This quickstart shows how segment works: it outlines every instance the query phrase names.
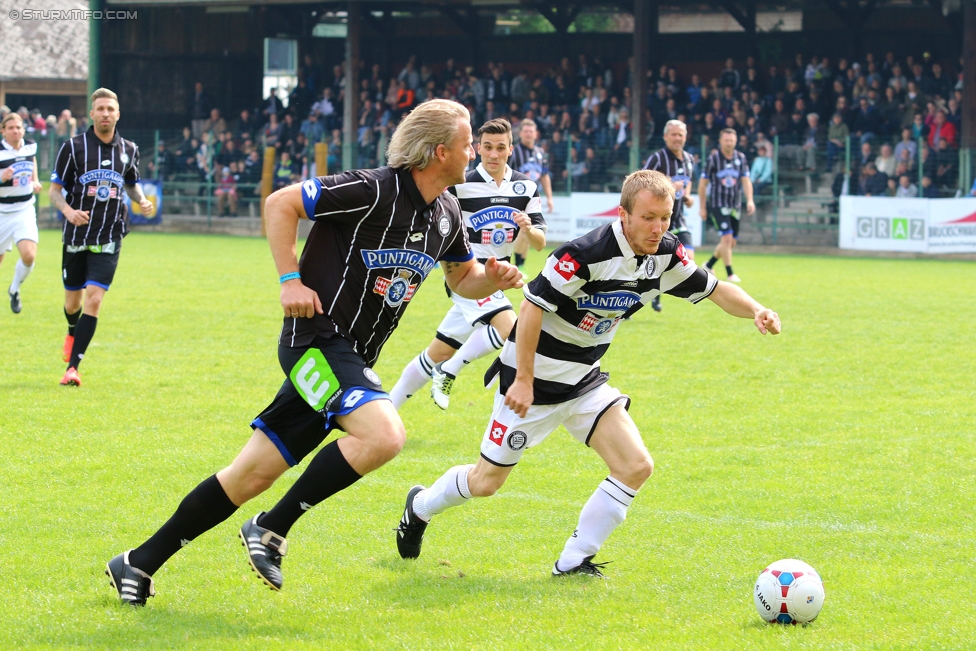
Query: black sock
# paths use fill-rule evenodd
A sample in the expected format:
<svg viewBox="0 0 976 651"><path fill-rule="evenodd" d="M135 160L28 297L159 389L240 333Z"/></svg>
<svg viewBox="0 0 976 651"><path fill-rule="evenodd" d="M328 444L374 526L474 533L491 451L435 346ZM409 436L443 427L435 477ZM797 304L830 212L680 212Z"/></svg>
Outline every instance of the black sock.
<svg viewBox="0 0 976 651"><path fill-rule="evenodd" d="M82 314L75 327L75 338L68 367L72 367L77 368L83 358L96 330L97 322L97 318L86 314Z"/></svg>
<svg viewBox="0 0 976 651"><path fill-rule="evenodd" d="M725 268L728 276L732 276L733 274L732 266L730 265L726 265Z"/></svg>
<svg viewBox="0 0 976 651"><path fill-rule="evenodd" d="M68 323L68 335L74 335L76 325L78 321L82 314L82 310L80 308L75 314L69 314L65 308L64 312L66 319Z"/></svg>
<svg viewBox="0 0 976 651"><path fill-rule="evenodd" d="M286 536L292 525L309 509L336 493L350 486L362 477L351 467L342 454L337 442L331 442L316 455L307 468L291 488L272 509L260 517L258 521L259 525L281 536Z"/></svg>
<svg viewBox="0 0 976 651"><path fill-rule="evenodd" d="M514 262L517 267L521 267L525 262L525 256L518 253L514 253Z"/></svg>
<svg viewBox="0 0 976 651"><path fill-rule="evenodd" d="M714 267L715 264L718 260L718 258L713 255L708 261L705 266L710 269Z"/></svg>
<svg viewBox="0 0 976 651"><path fill-rule="evenodd" d="M129 553L129 561L132 566L152 575L173 555L187 543L229 518L238 508L228 497L214 474L197 486L185 497L171 518L152 536L140 546Z"/></svg>

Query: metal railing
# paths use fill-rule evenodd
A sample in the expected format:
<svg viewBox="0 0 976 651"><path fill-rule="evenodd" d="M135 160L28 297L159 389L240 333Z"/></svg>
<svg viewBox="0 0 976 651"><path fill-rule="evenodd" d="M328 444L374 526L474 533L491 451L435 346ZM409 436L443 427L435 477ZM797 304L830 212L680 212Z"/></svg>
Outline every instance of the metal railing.
<svg viewBox="0 0 976 651"><path fill-rule="evenodd" d="M772 180L756 194L757 215L753 218L765 241L776 244L784 231L837 230L839 196L858 192L858 174L861 164L860 144L856 136L846 138L842 147L824 144L809 153L796 138L772 137ZM163 203L165 213L206 217L208 226L232 205L231 199L222 197L217 161L222 161L218 145L203 148L206 154L198 156L200 149L183 152L189 142L180 129L121 131L123 136L140 146L140 172L145 179L163 177ZM553 193L566 195L575 192L618 192L625 176L632 171L629 142L616 143L615 131L606 127L570 133L541 142L548 154ZM915 144L910 173L919 197L924 195L923 178L933 173L937 196L970 196L976 169L976 151L968 149L935 153L921 137ZM313 171L318 175L344 171L341 143L324 133L321 141L327 144L326 170L315 170L315 142L289 148L301 160L287 181L306 179ZM354 167L363 169L386 164L387 130L363 129L352 146ZM260 179L251 174L249 180L236 182L236 214L244 216L260 215ZM51 133L28 135L38 142L39 175L44 182L50 177L61 144L67 139ZM695 192L702 160L715 146L707 136L690 137L685 148L696 160L690 191ZM639 150L641 165L652 152L664 146L662 137L649 138ZM894 138L874 138L870 160L875 159L882 144L896 145ZM260 171L266 140L261 132L254 140ZM169 165L160 163L163 155L170 159Z"/></svg>

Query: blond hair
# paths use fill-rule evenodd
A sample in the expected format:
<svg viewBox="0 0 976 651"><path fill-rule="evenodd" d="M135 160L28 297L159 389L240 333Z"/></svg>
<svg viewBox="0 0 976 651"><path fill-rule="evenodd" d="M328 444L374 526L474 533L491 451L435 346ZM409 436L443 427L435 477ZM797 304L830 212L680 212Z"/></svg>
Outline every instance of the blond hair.
<svg viewBox="0 0 976 651"><path fill-rule="evenodd" d="M669 197L674 201L675 193L675 188L670 178L662 173L652 170L639 170L628 175L624 180L621 191L620 205L627 213L631 215L637 195L642 191L648 190L655 199Z"/></svg>
<svg viewBox="0 0 976 651"><path fill-rule="evenodd" d="M21 116L16 112L10 112L5 115L0 122L0 132L6 127L7 123L12 121L16 119L20 120L23 124L24 122Z"/></svg>
<svg viewBox="0 0 976 651"><path fill-rule="evenodd" d="M119 101L116 93L106 88L102 87L93 92L90 98L90 103L93 107L95 100L102 98L108 98L114 100L118 106Z"/></svg>
<svg viewBox="0 0 976 651"><path fill-rule="evenodd" d="M458 135L460 120L470 121L470 114L464 106L451 100L433 99L419 105L404 118L391 137L387 151L387 162L389 167L422 170L433 162L437 145L447 145Z"/></svg>

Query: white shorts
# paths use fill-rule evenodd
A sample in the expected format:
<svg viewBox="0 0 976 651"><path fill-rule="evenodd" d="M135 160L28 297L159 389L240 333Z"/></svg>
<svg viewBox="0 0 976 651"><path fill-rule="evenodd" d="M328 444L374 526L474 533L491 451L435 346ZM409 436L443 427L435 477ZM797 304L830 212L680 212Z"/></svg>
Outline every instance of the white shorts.
<svg viewBox="0 0 976 651"><path fill-rule="evenodd" d="M494 465L505 467L513 466L518 463L525 449L539 444L561 424L575 439L587 445L601 417L615 404L623 401L625 409L629 408L631 398L607 384L603 384L576 399L553 405L531 405L525 418L521 418L504 404L504 396L496 391L493 411L481 445L481 456Z"/></svg>
<svg viewBox="0 0 976 651"><path fill-rule="evenodd" d="M496 314L506 310L512 310L513 306L503 292L499 290L487 298L478 300L464 298L455 293L450 294L454 304L445 316L438 328L436 337L453 348L458 349L480 325L489 323Z"/></svg>
<svg viewBox="0 0 976 651"><path fill-rule="evenodd" d="M29 240L38 243L38 230L36 220L34 205L28 205L14 212L0 212L0 253L10 251L14 244L22 240Z"/></svg>

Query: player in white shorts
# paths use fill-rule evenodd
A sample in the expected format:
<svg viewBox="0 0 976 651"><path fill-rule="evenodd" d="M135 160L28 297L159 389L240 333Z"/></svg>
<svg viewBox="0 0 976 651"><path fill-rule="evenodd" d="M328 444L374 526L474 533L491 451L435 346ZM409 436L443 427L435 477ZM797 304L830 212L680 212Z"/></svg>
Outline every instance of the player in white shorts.
<svg viewBox="0 0 976 651"><path fill-rule="evenodd" d="M483 264L490 256L508 262L517 240L523 238L538 251L546 245L545 227L537 185L526 176L511 169L507 164L512 148L511 125L505 118L487 121L479 130L479 149L481 164L466 175L466 182L447 189L458 198L465 226L474 256ZM447 409L454 382L461 369L472 361L501 349L516 320L512 305L502 291L480 300L471 300L448 292L454 304L438 327L435 338L427 348L407 365L389 394L397 409L432 379L431 397L441 409Z"/></svg>
<svg viewBox="0 0 976 651"><path fill-rule="evenodd" d="M526 450L540 443L561 424L575 438L597 452L607 465L609 473L582 508L578 524L553 567L552 575L583 574L602 577L602 565L591 561L609 535L625 519L628 507L652 472L654 464L629 413L630 399L607 384L609 376L600 370L600 359L609 347L619 324L663 292L697 303L708 298L731 315L751 319L762 334L781 332L778 314L762 306L734 284L719 281L695 265L676 236L668 232L675 193L671 179L657 171L642 170L629 175L623 185L618 219L558 248L548 259L541 274L523 288L524 297L515 331L486 376L486 382L498 376L499 388L481 446L478 464L452 467L428 489L416 485L409 491L397 534L398 551L403 558L418 558L429 519L474 497L491 496L501 487Z"/></svg>
<svg viewBox="0 0 976 651"><path fill-rule="evenodd" d="M0 201L0 262L15 243L20 255L8 293L11 310L20 314L22 307L19 289L33 269L37 249L38 233L34 204L36 194L43 189L38 179L36 160L36 143L24 139L25 130L22 118L17 113L11 112L0 121Z"/></svg>

